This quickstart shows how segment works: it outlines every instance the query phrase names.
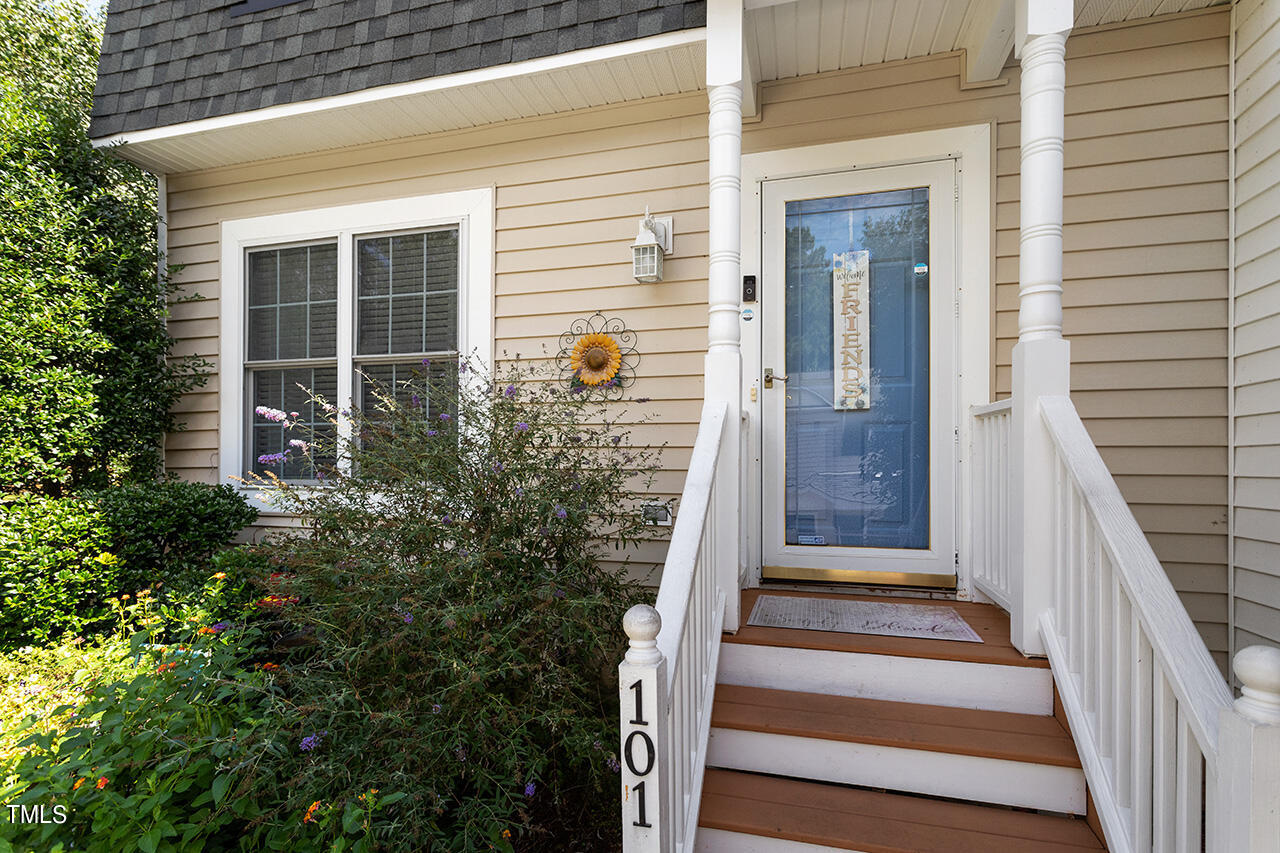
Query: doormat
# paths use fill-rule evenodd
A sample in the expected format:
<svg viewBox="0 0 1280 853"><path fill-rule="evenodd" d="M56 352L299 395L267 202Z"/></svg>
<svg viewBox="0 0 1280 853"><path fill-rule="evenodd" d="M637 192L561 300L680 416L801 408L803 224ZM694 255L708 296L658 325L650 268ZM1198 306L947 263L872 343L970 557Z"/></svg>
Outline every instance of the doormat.
<svg viewBox="0 0 1280 853"><path fill-rule="evenodd" d="M756 602L747 624L751 626L867 634L982 643L982 639L953 608L944 606L838 599L761 595Z"/></svg>

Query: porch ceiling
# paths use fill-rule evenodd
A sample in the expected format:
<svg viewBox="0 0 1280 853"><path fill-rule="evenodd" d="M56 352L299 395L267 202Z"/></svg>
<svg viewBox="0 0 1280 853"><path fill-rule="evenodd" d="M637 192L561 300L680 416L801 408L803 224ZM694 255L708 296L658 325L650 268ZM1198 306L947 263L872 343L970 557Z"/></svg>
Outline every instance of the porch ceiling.
<svg viewBox="0 0 1280 853"><path fill-rule="evenodd" d="M756 81L769 81L966 49L966 78L972 84L996 79L1012 52L1015 0L781 0L748 0L744 34L748 56ZM1075 28L1080 28L1134 20L1228 4L1231 0L1075 0Z"/></svg>

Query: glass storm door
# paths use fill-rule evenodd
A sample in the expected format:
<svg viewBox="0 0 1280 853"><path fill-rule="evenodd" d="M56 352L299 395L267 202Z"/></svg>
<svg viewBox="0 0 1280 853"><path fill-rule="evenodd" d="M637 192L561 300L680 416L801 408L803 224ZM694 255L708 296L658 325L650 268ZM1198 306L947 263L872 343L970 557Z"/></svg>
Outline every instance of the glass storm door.
<svg viewBox="0 0 1280 853"><path fill-rule="evenodd" d="M955 161L943 161L765 182L762 193L762 267L763 577L952 587L955 577L956 355Z"/></svg>

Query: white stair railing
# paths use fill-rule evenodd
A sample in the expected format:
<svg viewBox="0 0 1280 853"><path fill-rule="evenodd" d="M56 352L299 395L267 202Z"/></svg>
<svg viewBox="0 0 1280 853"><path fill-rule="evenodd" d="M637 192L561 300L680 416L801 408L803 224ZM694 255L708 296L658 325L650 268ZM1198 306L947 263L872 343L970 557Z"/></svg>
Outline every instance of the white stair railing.
<svg viewBox="0 0 1280 853"><path fill-rule="evenodd" d="M969 565L973 567L973 583L981 591L1006 610L1011 609L1012 591L1011 527L1013 520L1011 500L1012 488L1012 468L1010 452L1012 400L1008 399L985 405L972 407L970 507L971 526L969 532L970 552Z"/></svg>
<svg viewBox="0 0 1280 853"><path fill-rule="evenodd" d="M1050 486L1053 496L1051 607L1039 617L1040 631L1111 853L1150 851L1229 853L1280 852L1280 650L1255 646L1241 651L1235 663L1246 694L1233 704L1232 695L1071 403L1067 397L1040 397L1040 411L1056 452Z"/></svg>
<svg viewBox="0 0 1280 853"><path fill-rule="evenodd" d="M703 411L664 566L655 607L636 605L625 614L623 625L631 644L619 669L621 708L622 817L624 853L690 853L696 833L726 599L738 591L722 588L716 578L737 577L737 548L716 546L719 510L737 511L737 494L727 494L717 487L721 447L728 441L738 441L737 424L729 424L724 401L707 401ZM732 574L722 570L724 560L733 560Z"/></svg>

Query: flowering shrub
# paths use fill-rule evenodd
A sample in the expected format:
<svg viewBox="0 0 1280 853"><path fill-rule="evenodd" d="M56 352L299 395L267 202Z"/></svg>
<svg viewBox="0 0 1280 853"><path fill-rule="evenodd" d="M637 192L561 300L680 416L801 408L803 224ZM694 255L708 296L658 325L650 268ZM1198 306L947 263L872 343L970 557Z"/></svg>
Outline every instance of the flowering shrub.
<svg viewBox="0 0 1280 853"><path fill-rule="evenodd" d="M85 664L106 664L68 677L65 669L48 687L66 701L57 705L27 703L28 719L8 731L6 756L0 762L1 798L5 803L30 807L42 805L51 816L60 805L69 817L64 823L0 823L0 847L28 850L67 849L169 851L234 848L245 827L260 810L246 795L250 772L271 740L254 734L274 731L268 716L269 677L244 667L245 657L258 651L258 634L254 628L228 625L210 635L198 630L225 609L225 578L210 578L200 607L176 609L143 594L126 606L116 603L121 633L102 641L97 653L83 655ZM48 668L49 649L22 653ZM13 676L6 673L3 682L11 689Z"/></svg>
<svg viewBox="0 0 1280 853"><path fill-rule="evenodd" d="M469 372L464 362L457 375L435 369L397 388L381 388L377 410L350 412L353 441L334 449L317 435L299 434L293 451L350 461L345 467L323 466L323 485L308 487L266 479L274 504L302 515L309 528L275 543L279 570L257 608L279 620L277 633L302 638L282 657L277 714L286 723L269 778L292 780L255 830L254 843L333 840L359 797L374 789L383 792L379 812L359 812L380 849L451 850L612 850L617 839L616 665L624 650L620 617L642 592L625 581L626 554L645 532L637 505L656 468L656 451L630 447L617 410L518 368L495 380Z"/></svg>

